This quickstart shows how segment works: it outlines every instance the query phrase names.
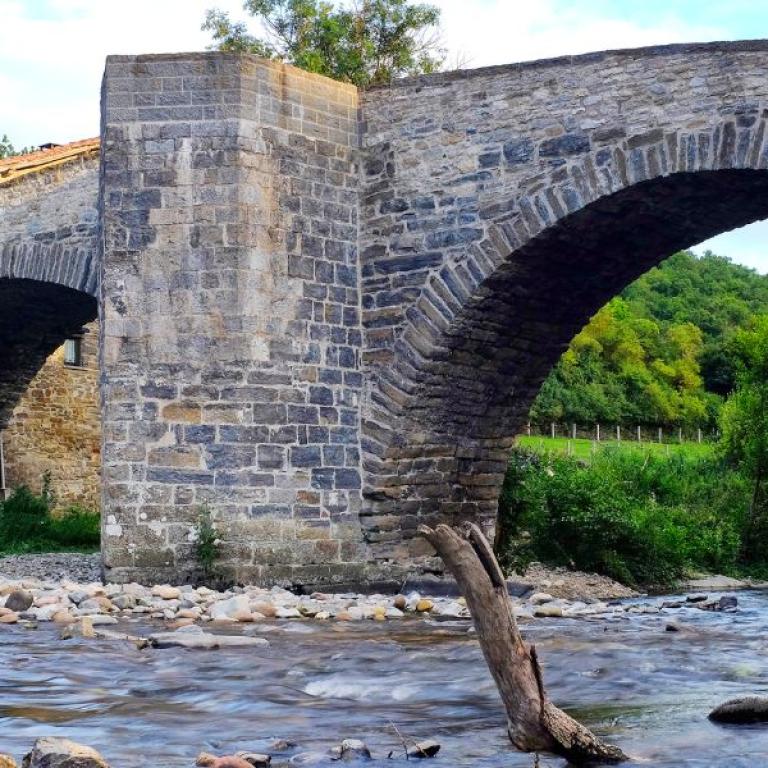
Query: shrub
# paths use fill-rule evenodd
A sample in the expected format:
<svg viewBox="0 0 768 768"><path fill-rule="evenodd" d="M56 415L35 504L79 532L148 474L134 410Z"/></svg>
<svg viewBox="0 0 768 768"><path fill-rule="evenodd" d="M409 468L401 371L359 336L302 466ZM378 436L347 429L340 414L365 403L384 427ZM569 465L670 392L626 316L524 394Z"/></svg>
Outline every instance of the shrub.
<svg viewBox="0 0 768 768"><path fill-rule="evenodd" d="M0 504L0 541L6 546L17 546L25 541L36 540L45 536L45 531L48 520L49 508L46 500L41 496L36 496L25 486L21 486L13 491L12 495Z"/></svg>
<svg viewBox="0 0 768 768"><path fill-rule="evenodd" d="M603 449L589 464L567 457L532 453L518 449L513 452L500 500L499 553L506 567L524 568L532 559L602 573L629 584L668 585L692 568L730 572L736 570L748 490L743 479L712 457L692 457L681 454L665 457L636 450Z"/></svg>
<svg viewBox="0 0 768 768"><path fill-rule="evenodd" d="M49 539L62 547L71 546L81 548L98 548L100 543L100 514L77 506L73 506L60 515L50 516L47 533Z"/></svg>

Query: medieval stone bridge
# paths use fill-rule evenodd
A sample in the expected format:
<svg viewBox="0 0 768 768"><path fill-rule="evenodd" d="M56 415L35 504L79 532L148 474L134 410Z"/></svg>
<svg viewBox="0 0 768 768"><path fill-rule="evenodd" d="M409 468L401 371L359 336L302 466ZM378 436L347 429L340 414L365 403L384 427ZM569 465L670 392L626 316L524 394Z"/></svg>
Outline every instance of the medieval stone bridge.
<svg viewBox="0 0 768 768"><path fill-rule="evenodd" d="M768 215L768 41L750 41L620 51L424 77L365 92L273 62L220 53L109 57L104 78L100 192L100 304L104 449L104 560L109 578L185 580L194 566L194 525L202 506L211 509L223 539L221 567L243 581L342 582L393 577L418 563L429 568L429 551L414 534L418 522L473 517L491 526L508 451L544 376L575 333L607 299L671 252ZM26 308L45 282L4 263L0 284ZM69 279L48 280L90 295L92 282L73 262ZM7 209L0 202L0 244L7 236ZM12 328L13 313L2 304L3 329Z"/></svg>

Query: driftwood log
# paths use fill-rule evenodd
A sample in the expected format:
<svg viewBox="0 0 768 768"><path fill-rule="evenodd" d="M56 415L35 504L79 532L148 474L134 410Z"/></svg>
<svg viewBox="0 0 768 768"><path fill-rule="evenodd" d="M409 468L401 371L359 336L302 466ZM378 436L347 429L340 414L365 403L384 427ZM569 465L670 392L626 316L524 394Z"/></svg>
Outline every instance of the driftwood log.
<svg viewBox="0 0 768 768"><path fill-rule="evenodd" d="M517 626L504 575L490 545L478 526L464 523L458 530L443 524L433 529L422 525L418 532L429 541L454 576L472 614L479 642L506 709L509 738L517 749L528 752L549 752L563 756L573 763L599 762L614 763L628 759L618 747L605 744L590 731L550 702L546 695L535 647L524 644Z"/></svg>

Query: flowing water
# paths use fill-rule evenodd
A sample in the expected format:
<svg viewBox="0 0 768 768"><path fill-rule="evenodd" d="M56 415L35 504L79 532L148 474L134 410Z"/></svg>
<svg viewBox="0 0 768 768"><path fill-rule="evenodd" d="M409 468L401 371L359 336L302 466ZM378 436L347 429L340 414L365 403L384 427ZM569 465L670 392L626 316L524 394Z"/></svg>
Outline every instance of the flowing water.
<svg viewBox="0 0 768 768"><path fill-rule="evenodd" d="M265 751L273 737L295 741L298 746L274 758L273 765L332 764L317 756L344 738L363 738L378 758L395 751L388 767L406 766L393 725L407 738L437 738L443 748L431 766L501 768L534 765L532 756L515 753L507 743L501 705L468 622L413 619L384 623L275 622L249 626L242 631L263 633L271 642L269 649L189 650L139 650L121 641L58 639L57 629L41 624L37 631L11 625L0 628L0 751L21 756L40 735L58 735L97 747L115 768L192 767L197 752ZM522 625L526 639L536 643L551 699L647 766L751 768L768 765L768 726L724 727L707 722L709 709L729 697L752 693L768 695L768 593L739 593L739 612L716 614L691 609L610 619L544 619ZM664 632L665 623L674 614L695 632ZM150 625L124 622L123 630L138 634L150 632ZM547 757L540 766L564 766L563 761Z"/></svg>

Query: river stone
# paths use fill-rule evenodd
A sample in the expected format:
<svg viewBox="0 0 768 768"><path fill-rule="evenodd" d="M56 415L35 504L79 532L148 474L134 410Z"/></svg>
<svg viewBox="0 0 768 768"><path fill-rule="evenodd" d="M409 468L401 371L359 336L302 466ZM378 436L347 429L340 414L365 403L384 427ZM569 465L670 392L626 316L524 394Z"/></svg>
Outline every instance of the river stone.
<svg viewBox="0 0 768 768"><path fill-rule="evenodd" d="M371 754L369 749L363 741L358 739L346 739L342 741L341 745L332 749L332 755L333 759L352 760L361 758L366 759L371 759Z"/></svg>
<svg viewBox="0 0 768 768"><path fill-rule="evenodd" d="M212 620L217 621L234 621L238 614L250 613L250 602L247 596L243 595L237 595L228 599L215 602L209 609L209 614Z"/></svg>
<svg viewBox="0 0 768 768"><path fill-rule="evenodd" d="M163 632L150 635L148 639L151 646L157 648L181 647L185 648L210 650L225 647L267 647L270 643L265 639L242 635L220 635L206 632L199 626L194 625L181 628L173 632Z"/></svg>
<svg viewBox="0 0 768 768"><path fill-rule="evenodd" d="M267 768L271 763L271 758L269 755L256 753L245 751L238 751L234 756L244 760L248 763L256 768Z"/></svg>
<svg viewBox="0 0 768 768"><path fill-rule="evenodd" d="M407 758L430 758L435 756L439 751L441 746L437 741L431 740L425 740L407 748Z"/></svg>
<svg viewBox="0 0 768 768"><path fill-rule="evenodd" d="M554 600L553 596L547 593L539 592L541 593L535 593L526 600L531 604L535 605L539 605L550 602Z"/></svg>
<svg viewBox="0 0 768 768"><path fill-rule="evenodd" d="M563 617L563 609L560 605L546 603L545 604L537 605L534 610L534 617Z"/></svg>
<svg viewBox="0 0 768 768"><path fill-rule="evenodd" d="M208 753L203 752L198 755L196 762L196 766L200 766L203 768L251 768L251 763L238 756L227 755L221 757L217 757Z"/></svg>
<svg viewBox="0 0 768 768"><path fill-rule="evenodd" d="M692 580L683 585L685 588L703 592L710 591L719 591L729 589L739 589L748 586L747 582L734 578L721 575L715 575L705 578Z"/></svg>
<svg viewBox="0 0 768 768"><path fill-rule="evenodd" d="M103 757L95 750L64 738L52 737L44 737L37 740L31 752L24 757L21 768L110 768Z"/></svg>
<svg viewBox="0 0 768 768"><path fill-rule="evenodd" d="M710 720L723 723L743 724L759 722L768 722L768 698L752 696L728 700L711 711L709 715Z"/></svg>
<svg viewBox="0 0 768 768"><path fill-rule="evenodd" d="M32 606L34 598L30 592L22 589L18 589L11 592L7 598L4 607L15 612L22 612L27 610Z"/></svg>
<svg viewBox="0 0 768 768"><path fill-rule="evenodd" d="M152 595L160 598L164 600L169 600L181 598L181 592L179 588L168 585L157 585L152 588Z"/></svg>

